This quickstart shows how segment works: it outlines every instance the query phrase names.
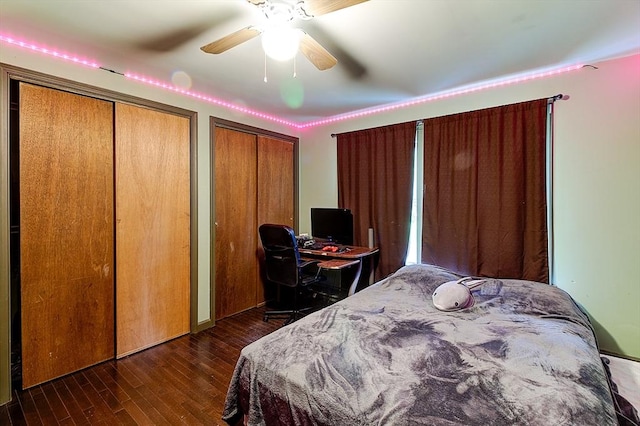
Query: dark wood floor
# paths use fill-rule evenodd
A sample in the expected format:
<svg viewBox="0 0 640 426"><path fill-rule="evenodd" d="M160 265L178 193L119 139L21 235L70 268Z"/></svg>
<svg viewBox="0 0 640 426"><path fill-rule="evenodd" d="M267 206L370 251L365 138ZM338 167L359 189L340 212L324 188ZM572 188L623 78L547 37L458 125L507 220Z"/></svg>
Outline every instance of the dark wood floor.
<svg viewBox="0 0 640 426"><path fill-rule="evenodd" d="M169 424L208 425L225 424L221 419L224 400L233 369L242 347L280 327L284 321L280 320L261 321L264 308L258 308L218 321L215 327L197 334L180 337L169 342L119 360L109 361L25 391L14 391L12 402L0 407L0 425L62 425L85 424L108 425L120 424L135 425L164 425Z"/></svg>

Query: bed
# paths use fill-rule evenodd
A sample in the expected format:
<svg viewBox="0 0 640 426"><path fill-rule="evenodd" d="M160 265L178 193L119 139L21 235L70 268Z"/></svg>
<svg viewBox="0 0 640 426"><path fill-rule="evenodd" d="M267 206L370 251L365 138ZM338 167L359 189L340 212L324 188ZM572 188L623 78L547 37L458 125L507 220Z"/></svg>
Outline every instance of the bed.
<svg viewBox="0 0 640 426"><path fill-rule="evenodd" d="M462 278L453 272L432 265L414 265L401 268L396 273L356 294L278 330L245 347L237 363L227 394L223 417L228 424L355 425L595 425L617 425L616 412L607 374L601 360L594 334L587 318L567 293L554 286L522 280L489 279L473 290L475 305L459 311L443 312L433 306L432 293L441 283Z"/></svg>

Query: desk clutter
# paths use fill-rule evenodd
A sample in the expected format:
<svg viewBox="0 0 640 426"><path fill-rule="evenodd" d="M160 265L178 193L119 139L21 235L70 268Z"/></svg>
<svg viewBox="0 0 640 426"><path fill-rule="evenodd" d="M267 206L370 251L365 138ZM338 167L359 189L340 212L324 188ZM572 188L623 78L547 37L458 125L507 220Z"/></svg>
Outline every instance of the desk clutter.
<svg viewBox="0 0 640 426"><path fill-rule="evenodd" d="M317 241L311 237L306 234L301 235L296 237L297 243L299 248L311 250L318 250L326 252L341 253L349 251L348 247L332 242L321 242Z"/></svg>

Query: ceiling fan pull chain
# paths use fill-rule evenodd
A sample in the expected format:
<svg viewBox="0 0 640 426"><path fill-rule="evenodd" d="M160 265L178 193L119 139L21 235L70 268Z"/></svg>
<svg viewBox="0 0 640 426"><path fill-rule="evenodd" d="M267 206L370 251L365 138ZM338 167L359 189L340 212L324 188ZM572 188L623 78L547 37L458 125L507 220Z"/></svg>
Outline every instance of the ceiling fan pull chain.
<svg viewBox="0 0 640 426"><path fill-rule="evenodd" d="M265 52L264 59L264 82L266 83L268 82L267 75L267 56Z"/></svg>

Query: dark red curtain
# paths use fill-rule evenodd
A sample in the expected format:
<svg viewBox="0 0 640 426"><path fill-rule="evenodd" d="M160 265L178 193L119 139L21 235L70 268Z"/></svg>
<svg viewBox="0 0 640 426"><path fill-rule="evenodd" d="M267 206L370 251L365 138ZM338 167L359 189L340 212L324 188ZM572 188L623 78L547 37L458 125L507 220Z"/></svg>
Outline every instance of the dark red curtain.
<svg viewBox="0 0 640 426"><path fill-rule="evenodd" d="M422 253L422 262L440 265L468 275L523 279L548 282L548 257L546 211L546 119L547 99L533 101L424 120L424 187Z"/></svg>
<svg viewBox="0 0 640 426"><path fill-rule="evenodd" d="M416 122L408 122L399 124L341 134L337 135L338 195L338 206L350 209L354 215L354 245L368 246L368 228L374 228L375 243L380 249L379 262L376 272L376 277L385 277L404 265L408 247L411 211Z"/></svg>

